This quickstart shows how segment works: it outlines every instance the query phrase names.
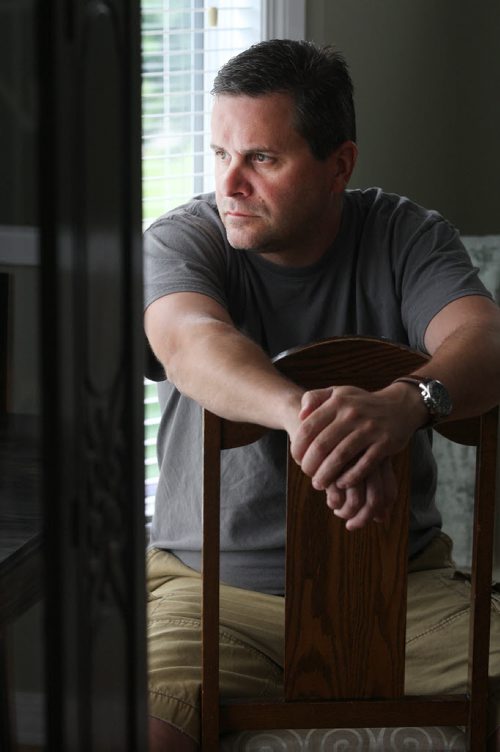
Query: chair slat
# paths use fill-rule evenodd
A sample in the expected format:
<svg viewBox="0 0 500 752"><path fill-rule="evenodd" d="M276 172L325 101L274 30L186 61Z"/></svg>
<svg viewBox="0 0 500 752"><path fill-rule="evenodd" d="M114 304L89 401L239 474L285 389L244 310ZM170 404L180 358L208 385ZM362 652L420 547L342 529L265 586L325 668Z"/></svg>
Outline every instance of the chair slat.
<svg viewBox="0 0 500 752"><path fill-rule="evenodd" d="M203 470L202 474L203 492L203 530L202 575L203 580L202 597L202 655L201 720L203 745L205 749L218 750L219 726L219 602L220 518L220 465L221 419L207 411L203 413Z"/></svg>
<svg viewBox="0 0 500 752"><path fill-rule="evenodd" d="M360 530L349 532L342 521L326 506L325 493L314 491L310 481L293 461L289 463L287 502L287 549L284 683L286 700L381 697L392 698L403 696L404 677L406 610L406 575L408 558L409 492L409 451L404 451L395 462L399 493L398 502L387 522L371 524Z"/></svg>
<svg viewBox="0 0 500 752"><path fill-rule="evenodd" d="M487 721L488 669L489 658L491 581L494 539L494 513L495 509L498 415L497 407L481 417L480 443L477 450L472 561L473 565L471 579L472 587L469 638L469 684L471 701L468 727L469 747L472 751L480 748L481 740L485 738Z"/></svg>

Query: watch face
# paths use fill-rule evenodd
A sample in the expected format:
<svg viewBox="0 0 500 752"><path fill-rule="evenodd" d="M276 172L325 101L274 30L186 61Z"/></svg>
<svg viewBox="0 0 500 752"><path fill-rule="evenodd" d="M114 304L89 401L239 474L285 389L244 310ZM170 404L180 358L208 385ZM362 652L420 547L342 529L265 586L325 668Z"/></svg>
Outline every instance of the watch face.
<svg viewBox="0 0 500 752"><path fill-rule="evenodd" d="M447 390L442 383L436 380L430 380L426 383L422 383L422 392L425 403L431 414L437 418L442 418L446 417L451 413L452 405L450 397Z"/></svg>

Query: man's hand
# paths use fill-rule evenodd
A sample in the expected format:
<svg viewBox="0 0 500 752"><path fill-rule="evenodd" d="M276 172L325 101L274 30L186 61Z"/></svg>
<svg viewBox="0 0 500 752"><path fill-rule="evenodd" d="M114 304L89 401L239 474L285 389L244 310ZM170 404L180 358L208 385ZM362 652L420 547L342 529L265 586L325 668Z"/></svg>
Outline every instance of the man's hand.
<svg viewBox="0 0 500 752"><path fill-rule="evenodd" d="M339 518L346 520L346 529L351 530L361 528L370 521L383 522L389 513L392 506L396 500L397 494L397 487L391 459L387 457L381 463L366 479L356 486L343 490L338 489L333 482L326 490L326 503Z"/></svg>
<svg viewBox="0 0 500 752"><path fill-rule="evenodd" d="M328 505L336 515L345 520L347 529L357 529L371 520L379 521L384 519L395 499L397 493L391 458L407 444L414 431L427 421L427 413L416 390L398 383L378 392L372 393L350 386L334 387L306 392L303 396L299 417L301 421L291 440L291 454L305 473L311 477L314 488L326 491Z"/></svg>

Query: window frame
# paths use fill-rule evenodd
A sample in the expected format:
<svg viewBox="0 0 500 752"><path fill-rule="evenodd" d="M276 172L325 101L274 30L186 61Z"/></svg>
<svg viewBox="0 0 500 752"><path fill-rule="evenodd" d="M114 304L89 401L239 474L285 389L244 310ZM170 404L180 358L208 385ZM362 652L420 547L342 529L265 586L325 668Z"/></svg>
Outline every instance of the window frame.
<svg viewBox="0 0 500 752"><path fill-rule="evenodd" d="M263 23L262 35L263 39L283 38L290 39L305 39L306 27L306 0L262 0L261 7L261 16Z"/></svg>

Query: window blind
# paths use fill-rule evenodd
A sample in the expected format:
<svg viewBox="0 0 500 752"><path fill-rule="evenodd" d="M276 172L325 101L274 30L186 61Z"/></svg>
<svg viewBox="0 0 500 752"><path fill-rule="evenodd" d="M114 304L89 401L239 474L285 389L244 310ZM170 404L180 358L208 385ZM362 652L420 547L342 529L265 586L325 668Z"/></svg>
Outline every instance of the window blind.
<svg viewBox="0 0 500 752"><path fill-rule="evenodd" d="M212 189L213 183L212 159L208 147L208 138L211 98L209 94L216 71L230 57L261 38L261 0L220 1L216 6L203 0L144 0L142 7L143 69L143 214L146 225L170 208L188 199L194 194Z"/></svg>
<svg viewBox="0 0 500 752"><path fill-rule="evenodd" d="M170 209L190 199L193 195L213 189L213 157L209 148L209 133L212 83L217 70L231 57L262 38L264 3L260 0L220 0L216 4L201 0L143 0L141 4L142 39L143 221L145 229L156 218ZM156 437L160 415L155 384L145 381L145 484L146 516L151 517L158 473L156 457Z"/></svg>

